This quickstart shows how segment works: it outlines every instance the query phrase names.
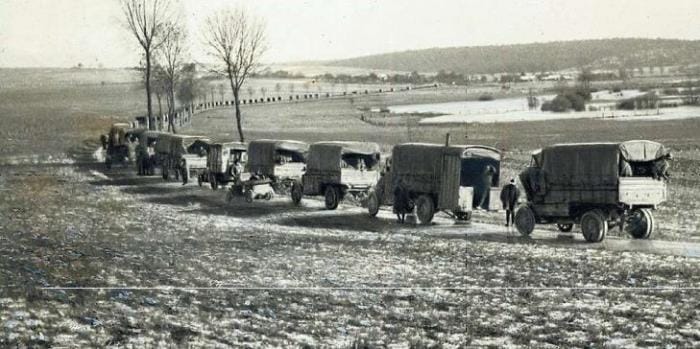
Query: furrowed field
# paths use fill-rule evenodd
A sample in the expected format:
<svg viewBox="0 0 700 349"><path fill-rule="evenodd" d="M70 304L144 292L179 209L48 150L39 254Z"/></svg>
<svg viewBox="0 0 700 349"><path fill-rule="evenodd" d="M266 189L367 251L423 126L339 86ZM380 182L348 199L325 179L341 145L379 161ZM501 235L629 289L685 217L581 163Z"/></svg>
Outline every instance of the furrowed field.
<svg viewBox="0 0 700 349"><path fill-rule="evenodd" d="M304 140L363 140L380 142L387 152L392 144L409 141L443 142L448 131L454 143L486 144L505 149L505 178L527 166L530 151L550 143L648 138L662 142L675 151L668 202L657 213L660 229L649 245L612 230L607 242L591 245L544 229L531 241L512 236L495 239L481 238L482 234L501 234L500 213L478 214L470 226L455 225L443 215L430 227L397 225L388 209L381 212L378 219L369 219L361 207L345 203L338 212L325 211L320 200L305 200L303 207L294 207L285 196L268 202L224 204L224 192L134 175L130 167L107 171L90 157L98 145L97 138L112 122L128 120L144 110L143 93L131 72L0 70L0 277L0 346L57 347L119 346L124 347L406 347L421 348L502 347L692 347L700 345L700 264L697 258L654 248L659 240L698 242L700 150L697 143L700 121L564 120L560 121L418 127L415 121L425 115L391 115L369 111L391 105L460 100L465 92L455 87L314 101L243 106L247 138L288 138ZM235 136L232 109L219 109L197 114L186 133Z"/></svg>

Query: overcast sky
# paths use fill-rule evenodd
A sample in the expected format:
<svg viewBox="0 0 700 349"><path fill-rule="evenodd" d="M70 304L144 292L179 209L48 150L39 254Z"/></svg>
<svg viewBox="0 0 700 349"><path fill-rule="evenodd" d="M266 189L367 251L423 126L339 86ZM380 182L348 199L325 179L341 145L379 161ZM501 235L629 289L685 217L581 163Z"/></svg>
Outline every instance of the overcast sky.
<svg viewBox="0 0 700 349"><path fill-rule="evenodd" d="M266 20L269 51L263 59L267 62L337 59L386 52L435 47L485 45L596 38L625 37L700 39L700 0L478 0L434 0L428 1L392 0L183 0L181 6L191 34L193 59L205 60L198 31L204 18L210 13L225 6L239 3ZM89 66L122 67L136 65L139 59L138 47L123 27L123 16L117 0L0 0L0 67L47 66L56 67L73 66L80 62Z"/></svg>

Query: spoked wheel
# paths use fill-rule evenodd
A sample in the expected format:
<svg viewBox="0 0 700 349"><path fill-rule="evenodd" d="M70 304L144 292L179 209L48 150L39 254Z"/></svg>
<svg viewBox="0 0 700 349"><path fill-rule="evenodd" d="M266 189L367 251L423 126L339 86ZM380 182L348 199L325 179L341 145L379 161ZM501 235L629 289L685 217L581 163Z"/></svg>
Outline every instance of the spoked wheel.
<svg viewBox="0 0 700 349"><path fill-rule="evenodd" d="M633 238L638 239L648 239L654 231L655 227L655 222L652 213L649 209L638 209L634 210L628 218L627 224L625 229Z"/></svg>
<svg viewBox="0 0 700 349"><path fill-rule="evenodd" d="M519 233L523 236L527 236L531 235L534 230L536 223L535 214L529 206L521 206L516 210L514 218L514 223Z"/></svg>
<svg viewBox="0 0 700 349"><path fill-rule="evenodd" d="M426 225L431 223L434 216L435 210L433 199L426 195L421 195L416 202L416 213L420 223Z"/></svg>
<svg viewBox="0 0 700 349"><path fill-rule="evenodd" d="M271 200L273 196L272 192L268 192L264 194L263 199L267 201L270 201Z"/></svg>
<svg viewBox="0 0 700 349"><path fill-rule="evenodd" d="M293 182L295 183L292 185L291 194L291 198L294 205L300 205L301 203L302 198L303 194L303 189L301 184L297 182Z"/></svg>
<svg viewBox="0 0 700 349"><path fill-rule="evenodd" d="M218 182L216 177L214 174L210 174L209 177L209 182L212 189L213 190L217 190L218 188Z"/></svg>
<svg viewBox="0 0 700 349"><path fill-rule="evenodd" d="M330 210L334 210L338 207L339 203L339 194L338 189L332 186L328 186L326 187L325 196L325 205L326 209Z"/></svg>
<svg viewBox="0 0 700 349"><path fill-rule="evenodd" d="M558 229L562 232L571 232L573 229L573 224L571 223L557 223L556 225Z"/></svg>
<svg viewBox="0 0 700 349"><path fill-rule="evenodd" d="M582 232L584 237L587 242L599 242L604 239L608 229L608 223L602 211L597 209L595 209L587 212L582 216L581 221L581 226Z"/></svg>
<svg viewBox="0 0 700 349"><path fill-rule="evenodd" d="M379 198L376 192L375 191L371 191L368 196L367 201L367 206L370 217L375 217L378 213L380 204L379 202Z"/></svg>

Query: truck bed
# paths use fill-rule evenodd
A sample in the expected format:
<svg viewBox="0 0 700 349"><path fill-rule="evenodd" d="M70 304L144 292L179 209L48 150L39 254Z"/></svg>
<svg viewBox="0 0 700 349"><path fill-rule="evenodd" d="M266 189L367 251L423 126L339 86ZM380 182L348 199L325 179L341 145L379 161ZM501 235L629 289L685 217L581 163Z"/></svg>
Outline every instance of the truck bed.
<svg viewBox="0 0 700 349"><path fill-rule="evenodd" d="M655 206L666 200L666 182L644 177L625 177L620 178L619 187L619 202L632 206Z"/></svg>

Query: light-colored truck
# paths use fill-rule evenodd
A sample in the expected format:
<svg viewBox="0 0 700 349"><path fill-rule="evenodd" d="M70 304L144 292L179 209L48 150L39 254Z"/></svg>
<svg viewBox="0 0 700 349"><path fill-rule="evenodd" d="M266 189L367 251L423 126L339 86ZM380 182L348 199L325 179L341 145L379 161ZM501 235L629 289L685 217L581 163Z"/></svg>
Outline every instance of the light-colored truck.
<svg viewBox="0 0 700 349"><path fill-rule="evenodd" d="M350 195L361 201L365 198L367 193L377 181L379 177L380 153L380 148L377 143L367 142L356 142L336 141L315 143L310 146L307 158L307 167L301 181L294 184L291 191L292 200L296 205L300 204L303 195L311 196L324 195L326 209L334 210L345 197Z"/></svg>

